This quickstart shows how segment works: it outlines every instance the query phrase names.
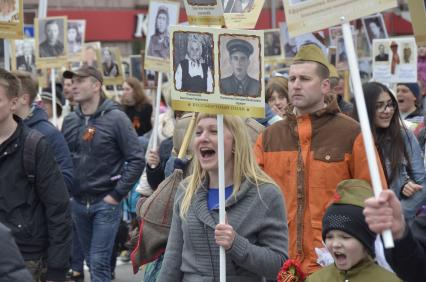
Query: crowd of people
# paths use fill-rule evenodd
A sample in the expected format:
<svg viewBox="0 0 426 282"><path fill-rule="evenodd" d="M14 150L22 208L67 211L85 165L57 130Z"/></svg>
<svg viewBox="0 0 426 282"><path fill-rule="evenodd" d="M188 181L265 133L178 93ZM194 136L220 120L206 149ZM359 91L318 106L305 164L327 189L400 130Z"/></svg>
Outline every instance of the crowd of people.
<svg viewBox="0 0 426 282"><path fill-rule="evenodd" d="M184 158L177 158L190 113L173 111L170 106L170 83L163 86L162 112L157 132L153 132L153 108L151 98L145 94L141 82L131 77L124 80L122 98L117 102L105 92L103 76L95 67L85 65L74 71L63 72L55 90L57 113L64 116L60 123L51 124L52 89L44 89L39 96L37 81L28 72L0 70L0 231L3 238L0 243L0 281L84 281L84 262L88 265L91 282L114 280L117 255L123 251L136 269L143 267L145 281L219 281L219 247L224 248L226 256L227 281L283 281L288 274L282 266L295 261L306 281L422 281L426 280L425 241L426 196L425 183L425 112L422 101L425 91L419 83L398 83L394 89L378 82L364 83L363 89L383 191L377 199L373 196L369 168L356 106L343 97L344 79L329 62L319 47L314 44L301 45L289 68L288 75L270 77L267 82L265 100L266 118L255 120L225 115L223 127L226 223L219 223L218 126L215 114L200 114L195 118L195 128ZM174 205L159 201L172 216L170 226L156 231L169 238L166 246L153 246L154 254L147 260L135 259L139 254L143 217L140 212L149 197L158 195L175 169L183 170L185 177L175 188ZM235 39L226 46L231 56L250 57L251 48ZM395 240L395 248L384 251L376 235L389 228ZM188 61L195 58L200 43L195 39L188 44ZM181 87L186 84L188 66L182 65ZM159 137L157 148L149 141ZM252 95L243 86L241 94ZM250 90L259 93L256 83Z"/></svg>

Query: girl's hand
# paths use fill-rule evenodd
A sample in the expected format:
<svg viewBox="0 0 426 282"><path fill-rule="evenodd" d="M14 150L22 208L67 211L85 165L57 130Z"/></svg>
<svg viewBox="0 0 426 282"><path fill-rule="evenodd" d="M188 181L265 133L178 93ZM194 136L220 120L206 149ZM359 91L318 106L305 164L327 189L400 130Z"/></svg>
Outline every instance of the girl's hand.
<svg viewBox="0 0 426 282"><path fill-rule="evenodd" d="M220 246L225 247L223 248L227 251L232 247L235 237L235 231L234 231L232 226L228 224L217 224L215 230L215 237L216 243Z"/></svg>

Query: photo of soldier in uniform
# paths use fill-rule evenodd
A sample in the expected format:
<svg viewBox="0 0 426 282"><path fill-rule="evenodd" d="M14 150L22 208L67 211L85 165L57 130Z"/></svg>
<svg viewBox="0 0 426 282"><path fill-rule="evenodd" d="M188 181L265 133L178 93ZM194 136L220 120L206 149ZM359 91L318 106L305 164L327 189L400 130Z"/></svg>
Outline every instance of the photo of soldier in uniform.
<svg viewBox="0 0 426 282"><path fill-rule="evenodd" d="M254 0L222 0L222 4L224 11L224 13L246 13L251 11L254 3Z"/></svg>
<svg viewBox="0 0 426 282"><path fill-rule="evenodd" d="M240 96L255 97L261 97L261 89L260 76L261 78L260 62L261 58L260 53L260 39L256 37L247 36L219 35L219 58L220 62L219 66L220 80L220 93Z"/></svg>
<svg viewBox="0 0 426 282"><path fill-rule="evenodd" d="M66 41L65 36L65 27L66 23L64 18L58 18L54 19L43 19L39 20L38 26L39 30L38 35L38 50L40 58L53 57L59 57L65 55L65 49L64 42Z"/></svg>
<svg viewBox="0 0 426 282"><path fill-rule="evenodd" d="M276 30L274 31L265 31L264 38L264 53L265 57L278 56L282 55L281 50L280 30Z"/></svg>
<svg viewBox="0 0 426 282"><path fill-rule="evenodd" d="M377 49L378 53L377 54L374 58L375 61L378 62L388 62L389 60L389 53L387 52L388 48L388 46L385 46L385 43L380 43L379 45L378 43Z"/></svg>
<svg viewBox="0 0 426 282"><path fill-rule="evenodd" d="M176 90L192 92L207 93L212 93L213 91L214 80L213 47L213 35L208 33L175 32L173 37L174 63L174 78Z"/></svg>
<svg viewBox="0 0 426 282"><path fill-rule="evenodd" d="M37 69L35 63L35 41L36 40L32 39L27 38L29 39L19 40L15 40L15 44L13 52L14 52L14 56L16 59L16 70L29 72L35 75L37 71Z"/></svg>

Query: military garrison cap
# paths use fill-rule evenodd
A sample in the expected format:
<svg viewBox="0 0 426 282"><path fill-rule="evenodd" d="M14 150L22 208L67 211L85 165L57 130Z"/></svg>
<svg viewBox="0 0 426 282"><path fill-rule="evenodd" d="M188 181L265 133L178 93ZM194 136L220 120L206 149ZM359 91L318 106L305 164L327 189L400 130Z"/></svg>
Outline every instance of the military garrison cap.
<svg viewBox="0 0 426 282"><path fill-rule="evenodd" d="M227 48L231 56L234 52L235 52L239 51L245 53L247 56L248 57L253 53L253 49L252 45L248 42L244 40L240 39L233 39L229 41L228 41L226 45Z"/></svg>
<svg viewBox="0 0 426 282"><path fill-rule="evenodd" d="M335 195L333 204L345 204L358 206L364 209L365 205L364 202L366 199L374 196L371 185L364 180L354 179L349 179L351 180L346 180L339 183L336 189L336 193Z"/></svg>
<svg viewBox="0 0 426 282"><path fill-rule="evenodd" d="M309 43L311 44L302 45L297 53L293 59L294 62L307 61L316 62L323 65L328 69L329 69L329 63L327 59L321 49L315 44Z"/></svg>
<svg viewBox="0 0 426 282"><path fill-rule="evenodd" d="M330 63L328 66L329 72L330 73L329 77L332 78L339 78L339 76L338 72L336 68L333 64Z"/></svg>

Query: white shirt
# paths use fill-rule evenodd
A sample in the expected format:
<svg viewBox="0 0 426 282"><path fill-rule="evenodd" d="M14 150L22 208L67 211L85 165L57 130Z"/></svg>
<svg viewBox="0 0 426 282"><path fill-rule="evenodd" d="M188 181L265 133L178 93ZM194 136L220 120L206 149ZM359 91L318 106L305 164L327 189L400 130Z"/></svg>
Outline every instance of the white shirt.
<svg viewBox="0 0 426 282"><path fill-rule="evenodd" d="M189 63L188 68L188 72L191 78L192 77L199 76L203 79L204 79L203 68L202 70L202 65L199 61L198 63L192 60L186 55L185 59L187 59ZM180 63L175 74L175 83L176 89L180 90L182 87L182 69ZM213 81L211 71L209 67L207 69L207 92L212 92L213 90Z"/></svg>

